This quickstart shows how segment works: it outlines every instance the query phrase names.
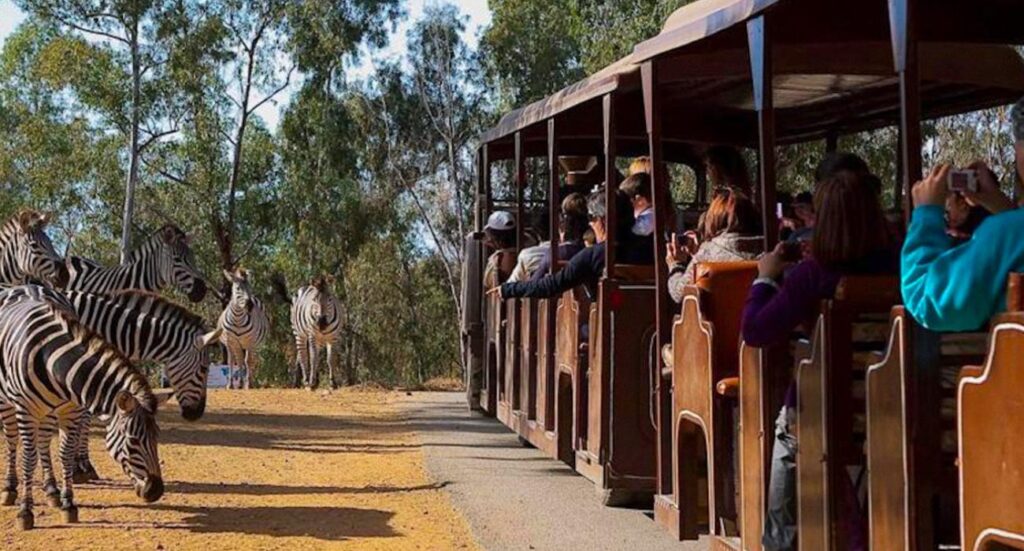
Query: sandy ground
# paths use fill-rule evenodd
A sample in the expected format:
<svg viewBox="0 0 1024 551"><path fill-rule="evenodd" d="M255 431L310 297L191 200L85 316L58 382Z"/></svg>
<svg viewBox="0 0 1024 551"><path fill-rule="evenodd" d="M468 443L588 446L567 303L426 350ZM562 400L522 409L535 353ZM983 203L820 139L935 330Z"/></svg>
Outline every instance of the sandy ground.
<svg viewBox="0 0 1024 551"><path fill-rule="evenodd" d="M424 455L417 436L401 417L394 393L349 390L315 395L302 390L211 391L206 417L193 425L178 417L173 401L160 415L160 453L168 492L160 502L148 506L136 498L102 446L99 429L94 429L92 457L105 481L75 488L81 523L75 526L63 525L58 511L45 505L37 485L36 530L26 533L15 530L16 508L0 508L0 541L5 549L204 549L476 549L466 521L456 512L442 486L432 481L424 469Z"/></svg>

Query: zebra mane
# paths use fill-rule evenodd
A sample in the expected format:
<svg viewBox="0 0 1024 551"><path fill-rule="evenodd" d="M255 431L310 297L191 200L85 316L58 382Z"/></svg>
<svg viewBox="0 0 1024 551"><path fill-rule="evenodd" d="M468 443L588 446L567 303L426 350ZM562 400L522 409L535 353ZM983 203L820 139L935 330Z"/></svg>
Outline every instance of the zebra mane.
<svg viewBox="0 0 1024 551"><path fill-rule="evenodd" d="M187 234L177 226L169 223L162 226L157 230L151 233L137 246L129 253L129 258L136 261L146 248L148 244L158 246L165 242L162 234L165 232L173 232L176 239L183 239L187 238Z"/></svg>
<svg viewBox="0 0 1024 551"><path fill-rule="evenodd" d="M41 300L50 313L65 323L72 338L86 342L90 351L95 351L101 348L120 363L131 371L141 383L141 388L131 390L132 395L137 399L142 406L155 414L157 405L156 400L148 381L129 359L116 347L110 344L100 335L79 321L77 317L63 308L58 304L48 300Z"/></svg>
<svg viewBox="0 0 1024 551"><path fill-rule="evenodd" d="M170 310L177 316L181 317L188 323L198 326L204 331L206 330L206 324L205 319L194 313L186 307L155 292L143 290L131 289L111 292L107 295L113 299L125 298L129 299L134 297L145 300L152 304L162 306Z"/></svg>

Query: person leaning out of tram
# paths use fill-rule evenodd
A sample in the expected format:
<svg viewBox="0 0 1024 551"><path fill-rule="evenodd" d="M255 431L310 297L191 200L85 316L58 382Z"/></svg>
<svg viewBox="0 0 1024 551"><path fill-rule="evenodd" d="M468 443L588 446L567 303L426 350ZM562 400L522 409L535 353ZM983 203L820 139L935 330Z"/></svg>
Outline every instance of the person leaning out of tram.
<svg viewBox="0 0 1024 551"><path fill-rule="evenodd" d="M758 276L749 292L742 318L742 335L748 346L767 347L788 342L795 329L810 331L821 301L832 297L842 276L858 274L896 274L898 256L886 225L878 194L866 180L871 174L841 169L817 183L814 199L817 222L811 241L810 254L794 265L792 260L801 256L790 245L782 244L759 260ZM791 550L796 546L796 480L795 387L791 384L776 423L776 437L772 455L767 513L763 543L768 550ZM843 507L844 529L851 549L865 549L865 521L857 500L854 484L851 480L844 494Z"/></svg>
<svg viewBox="0 0 1024 551"><path fill-rule="evenodd" d="M982 327L990 318L1004 309L1006 304L1006 285L1009 274L1024 272L1024 210L1018 209L1012 200L1000 191L999 185L993 174L984 163L978 162L969 167L977 174L978 192L964 191L963 195L969 203L983 207L992 214L979 225L969 240L957 246L946 232L944 208L949 192L949 175L953 168L945 164L934 167L929 175L913 187L912 193L915 206L902 252L902 293L906 308L920 324L933 331L971 331Z"/></svg>
<svg viewBox="0 0 1024 551"><path fill-rule="evenodd" d="M590 227L595 234L596 244L581 251L571 258L567 266L555 274L549 274L533 281L506 283L500 287L501 298L552 298L583 284L589 297L593 299L596 295L597 284L605 268L605 251L609 239L615 240L616 256L624 264L652 264L653 250L649 240L635 235L632 230L634 222L629 198L622 190L616 190L617 225L613 228L606 227L606 200L604 190L600 189L589 196L588 205Z"/></svg>
<svg viewBox="0 0 1024 551"><path fill-rule="evenodd" d="M483 280L485 288L489 290L496 288L508 278L514 268L516 260L515 242L516 238L516 222L514 217L509 211L495 211L489 217L484 229L484 242L486 246L494 251L489 257L485 267Z"/></svg>

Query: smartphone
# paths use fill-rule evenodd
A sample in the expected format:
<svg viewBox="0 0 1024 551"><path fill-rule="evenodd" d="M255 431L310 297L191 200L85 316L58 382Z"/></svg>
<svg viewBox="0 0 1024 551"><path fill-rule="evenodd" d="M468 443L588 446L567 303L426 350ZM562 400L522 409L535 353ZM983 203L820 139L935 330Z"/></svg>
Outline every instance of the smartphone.
<svg viewBox="0 0 1024 551"><path fill-rule="evenodd" d="M952 192L977 192L978 188L978 179L977 170L967 169L961 170L953 170L948 174L947 183L948 190Z"/></svg>
<svg viewBox="0 0 1024 551"><path fill-rule="evenodd" d="M784 216L784 205L780 202L776 204L776 217L781 220Z"/></svg>

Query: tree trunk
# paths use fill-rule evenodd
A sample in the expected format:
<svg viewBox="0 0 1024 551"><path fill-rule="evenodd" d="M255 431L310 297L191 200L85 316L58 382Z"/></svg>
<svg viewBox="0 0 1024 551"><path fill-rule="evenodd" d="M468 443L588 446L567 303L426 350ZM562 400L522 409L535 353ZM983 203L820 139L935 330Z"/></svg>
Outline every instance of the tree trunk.
<svg viewBox="0 0 1024 551"><path fill-rule="evenodd" d="M141 88L141 65L139 51L138 20L136 19L133 24L130 39L132 74L131 114L129 144L129 167L126 178L126 186L121 245L121 264L125 263L131 252L131 234L133 222L134 198L138 177L139 153L139 143Z"/></svg>

